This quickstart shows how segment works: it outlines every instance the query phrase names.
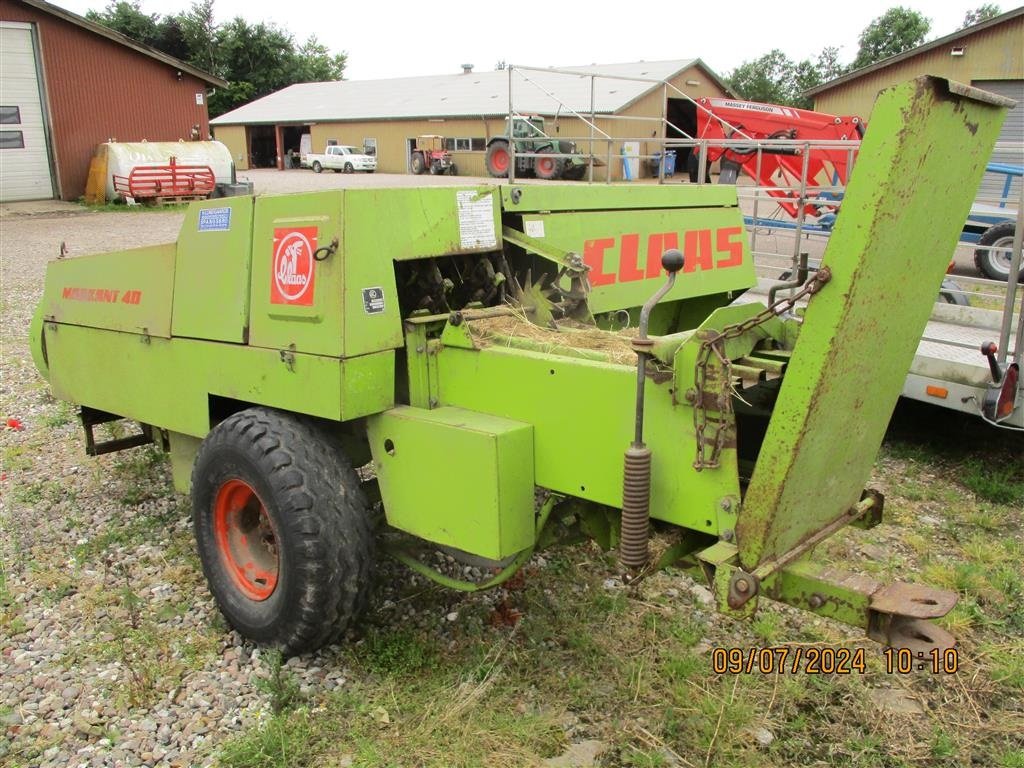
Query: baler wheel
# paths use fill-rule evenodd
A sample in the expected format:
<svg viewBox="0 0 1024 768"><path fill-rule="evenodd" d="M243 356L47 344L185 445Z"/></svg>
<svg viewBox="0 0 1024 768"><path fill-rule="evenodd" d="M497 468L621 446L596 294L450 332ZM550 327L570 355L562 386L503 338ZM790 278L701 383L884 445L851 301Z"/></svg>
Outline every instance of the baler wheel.
<svg viewBox="0 0 1024 768"><path fill-rule="evenodd" d="M358 619L367 602L371 588L374 542L368 505L352 467L332 437L311 419L255 407L235 414L216 426L202 443L192 473L193 522L198 551L210 589L227 621L247 639L293 654L313 650L331 641Z"/></svg>

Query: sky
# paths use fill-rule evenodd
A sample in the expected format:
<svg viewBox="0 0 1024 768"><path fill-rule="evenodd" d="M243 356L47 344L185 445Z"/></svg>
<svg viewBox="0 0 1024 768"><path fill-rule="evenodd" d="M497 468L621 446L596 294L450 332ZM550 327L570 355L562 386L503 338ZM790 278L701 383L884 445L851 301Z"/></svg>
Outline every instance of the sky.
<svg viewBox="0 0 1024 768"><path fill-rule="evenodd" d="M744 62L779 47L793 60L812 58L826 45L840 48L840 62L849 63L856 55L858 34L891 6L902 5L923 13L933 23L928 40L954 32L968 10L983 4L984 0L861 0L855 3L784 5L762 1L702 2L651 0L636 4L568 3L405 3L386 0L365 4L320 3L315 0L215 0L214 11L218 23L240 15L251 23L272 22L302 41L313 34L333 52L347 52L346 79L359 80L457 73L467 62L480 71L494 69L498 61L524 66L563 66L699 58L722 77ZM141 9L148 14L173 14L188 8L192 0L140 0ZM108 0L49 0L79 15L106 7ZM516 5L529 20L507 21ZM1004 12L1017 6L1002 5Z"/></svg>

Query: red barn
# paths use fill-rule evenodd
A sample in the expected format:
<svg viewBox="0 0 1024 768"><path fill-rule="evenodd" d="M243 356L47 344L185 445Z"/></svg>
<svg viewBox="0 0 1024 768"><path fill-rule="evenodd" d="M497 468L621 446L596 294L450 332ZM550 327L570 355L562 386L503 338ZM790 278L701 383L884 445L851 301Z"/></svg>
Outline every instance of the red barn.
<svg viewBox="0 0 1024 768"><path fill-rule="evenodd" d="M227 86L226 82L165 54L42 0L0 0L0 201L54 198L73 200L84 194L90 159L97 144L113 139L120 141L168 141L209 137L207 89Z"/></svg>

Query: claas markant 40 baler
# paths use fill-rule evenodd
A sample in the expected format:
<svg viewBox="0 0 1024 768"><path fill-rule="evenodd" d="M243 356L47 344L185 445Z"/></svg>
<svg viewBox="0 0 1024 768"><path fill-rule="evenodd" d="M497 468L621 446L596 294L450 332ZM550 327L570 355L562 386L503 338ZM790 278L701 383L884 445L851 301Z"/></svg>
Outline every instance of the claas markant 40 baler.
<svg viewBox="0 0 1024 768"><path fill-rule="evenodd" d="M381 508L390 529L495 563L500 572L482 586L442 580L464 590L496 584L571 527L618 551L626 572L681 562L707 577L721 611L747 616L768 598L861 627L883 644L948 647L955 640L927 620L947 613L956 596L920 585L885 585L813 563L806 555L841 526L877 524L883 500L864 486L1005 109L995 98L943 80L924 78L886 91L880 98L822 268L802 289L773 308L731 302L756 280L734 187L551 184L348 190L212 201L190 206L176 244L54 261L32 331L33 357L57 397L79 404L91 454L152 442L169 451L176 488L191 493L197 547L210 588L226 618L246 637L293 653L315 648L337 636L365 610L376 554L373 514ZM122 418L142 425L138 435L97 441L94 425ZM671 547L652 557L648 537L652 524L670 533ZM398 550L396 556L423 572L420 561Z"/></svg>

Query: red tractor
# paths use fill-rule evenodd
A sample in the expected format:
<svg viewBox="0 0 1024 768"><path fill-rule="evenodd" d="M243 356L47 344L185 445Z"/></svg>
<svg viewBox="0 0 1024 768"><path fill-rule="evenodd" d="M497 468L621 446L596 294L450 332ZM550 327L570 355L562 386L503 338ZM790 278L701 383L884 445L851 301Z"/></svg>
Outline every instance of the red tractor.
<svg viewBox="0 0 1024 768"><path fill-rule="evenodd" d="M419 175L428 171L434 175L444 174L457 175L457 167L453 161L451 153L445 149L445 138L438 135L422 135L415 140L415 146L411 153L410 160L410 166L412 173Z"/></svg>

